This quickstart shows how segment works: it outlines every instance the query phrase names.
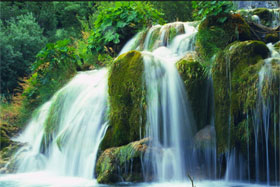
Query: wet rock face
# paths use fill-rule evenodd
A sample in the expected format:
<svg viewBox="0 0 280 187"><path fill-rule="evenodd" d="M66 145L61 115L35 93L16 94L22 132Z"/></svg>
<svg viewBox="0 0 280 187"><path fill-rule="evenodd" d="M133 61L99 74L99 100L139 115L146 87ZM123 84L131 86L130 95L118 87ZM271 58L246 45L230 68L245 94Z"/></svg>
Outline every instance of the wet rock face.
<svg viewBox="0 0 280 187"><path fill-rule="evenodd" d="M267 58L269 54L269 50L263 42L257 41L245 41L243 42L235 42L227 47L222 52L218 54L212 70L214 87L215 109L215 126L217 138L217 145L218 153L225 152L228 148L227 146L228 138L230 138L231 146L239 145L240 149L246 149L246 114L247 111L256 106L257 96L258 92L257 88L258 84L258 74L264 62L263 59Z"/></svg>
<svg viewBox="0 0 280 187"><path fill-rule="evenodd" d="M144 155L149 149L148 144L150 139L146 138L141 140L133 142L127 145L119 147L115 147L107 149L101 154L97 162L96 169L97 181L100 183L110 184L112 183L128 181L131 182L135 182L144 181L144 176L143 178L141 163Z"/></svg>
<svg viewBox="0 0 280 187"><path fill-rule="evenodd" d="M192 110L196 124L198 130L204 128L205 124L210 123L210 110L209 112L210 106L210 88L208 84L207 76L206 76L204 67L196 60L196 54L194 53L190 53L176 63L176 66L185 85L187 93L188 93L188 99L191 105Z"/></svg>
<svg viewBox="0 0 280 187"><path fill-rule="evenodd" d="M110 112L109 113L109 126L107 130L106 134L101 144L101 150L104 150L110 147L114 147L124 145L130 142L135 141L140 139L140 132L144 133L146 131L144 129L146 120L145 119L145 90L143 78L143 74L144 68L143 59L141 53L137 51L131 51L121 55L115 60L109 73L108 85L109 99Z"/></svg>

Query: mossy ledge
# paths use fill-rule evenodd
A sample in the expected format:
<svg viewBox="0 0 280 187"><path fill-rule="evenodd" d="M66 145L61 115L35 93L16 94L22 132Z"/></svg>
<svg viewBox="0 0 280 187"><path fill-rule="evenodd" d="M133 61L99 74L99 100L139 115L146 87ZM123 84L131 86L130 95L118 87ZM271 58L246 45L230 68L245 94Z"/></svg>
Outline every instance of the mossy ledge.
<svg viewBox="0 0 280 187"><path fill-rule="evenodd" d="M119 56L114 62L109 72L108 84L109 100L109 106L110 110L109 115L109 126L107 130L106 134L101 144L101 150L105 150L106 148L124 145L130 142L135 141L140 139L140 131L142 134L142 138L144 135L145 119L146 114L145 109L145 85L143 80L144 65L142 56L140 52L136 51L131 51L126 53Z"/></svg>
<svg viewBox="0 0 280 187"><path fill-rule="evenodd" d="M107 184L126 181L135 182L144 181L143 176L141 164L141 158L145 153L148 149L148 141L149 143L148 137L139 141L133 142L127 145L119 147L115 147L107 149L102 153L98 160L96 165L96 169L97 179L98 183L103 183Z"/></svg>
<svg viewBox="0 0 280 187"><path fill-rule="evenodd" d="M217 145L218 153L224 153L227 149L228 138L230 138L231 146L240 146L240 150L246 149L246 138L247 134L246 125L246 114L250 109L254 109L256 105L258 90L258 74L264 62L263 59L269 56L269 50L263 42L259 41L246 41L242 42L235 42L228 46L217 55L212 72L213 76L215 105L215 126L217 138ZM231 128L229 131L229 124Z"/></svg>

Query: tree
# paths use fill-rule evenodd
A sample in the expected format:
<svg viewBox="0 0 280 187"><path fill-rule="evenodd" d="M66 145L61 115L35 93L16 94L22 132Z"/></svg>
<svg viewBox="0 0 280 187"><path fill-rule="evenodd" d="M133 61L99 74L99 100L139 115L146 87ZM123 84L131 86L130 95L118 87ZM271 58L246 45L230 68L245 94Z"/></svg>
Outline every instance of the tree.
<svg viewBox="0 0 280 187"><path fill-rule="evenodd" d="M0 69L1 93L5 96L14 93L14 89L18 86L18 81L22 78L30 73L29 66L35 61L35 56L38 52L46 43L46 39L43 35L43 31L40 27L31 13L26 14L18 16L7 21L6 27L1 20L0 41L1 44L0 49L0 62L1 64Z"/></svg>
<svg viewBox="0 0 280 187"><path fill-rule="evenodd" d="M185 22L186 21L191 21L193 20L192 15L192 10L193 10L191 1L151 1L152 4L156 9L164 14L163 19L167 21L168 22L181 21Z"/></svg>

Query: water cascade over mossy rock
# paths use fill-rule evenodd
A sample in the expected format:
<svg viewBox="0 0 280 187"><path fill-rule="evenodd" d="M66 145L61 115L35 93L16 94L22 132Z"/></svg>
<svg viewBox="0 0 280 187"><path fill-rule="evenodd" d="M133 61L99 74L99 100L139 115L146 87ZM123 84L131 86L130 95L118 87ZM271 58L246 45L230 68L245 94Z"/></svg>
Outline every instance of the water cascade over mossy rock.
<svg viewBox="0 0 280 187"><path fill-rule="evenodd" d="M217 145L218 153L226 152L228 142L230 141L231 146L239 146L240 150L244 150L246 145L246 139L247 133L244 120L246 120L246 114L248 110L253 109L256 105L258 90L258 74L264 62L263 59L269 56L269 50L263 42L257 41L246 41L242 42L235 42L227 47L217 55L214 66L212 70L214 87L215 107L215 124L217 139Z"/></svg>
<svg viewBox="0 0 280 187"><path fill-rule="evenodd" d="M210 123L209 109L210 109L209 87L207 83L207 76L203 67L195 58L195 54L187 54L187 55L176 63L176 66L178 70L185 85L188 95L188 100L190 101L192 110L197 127L198 130L202 129L205 126Z"/></svg>
<svg viewBox="0 0 280 187"><path fill-rule="evenodd" d="M142 137L144 137L145 121L145 85L143 81L143 76L144 68L143 59L140 52L136 51L130 51L120 56L115 60L109 73L108 85L110 113L109 114L109 126L107 130L106 134L101 144L101 149L104 150L110 147L119 146L127 144L130 142L138 140Z"/></svg>
<svg viewBox="0 0 280 187"><path fill-rule="evenodd" d="M196 44L196 50L200 58L202 58L203 62L206 63L211 59L213 55L217 53L218 51L223 50L226 46L234 41L238 40L243 41L248 40L252 38L249 26L239 14L235 14L231 15L230 14L226 15L222 15L226 20L222 23L217 21L221 15L217 16L210 16L205 19L200 25L198 30Z"/></svg>
<svg viewBox="0 0 280 187"><path fill-rule="evenodd" d="M126 181L135 182L144 181L142 170L141 161L143 159L143 155L149 150L148 145L149 140L147 138L140 140L121 147L115 147L107 149L102 153L97 162L96 168L97 180L100 183L104 183L108 184L113 183Z"/></svg>

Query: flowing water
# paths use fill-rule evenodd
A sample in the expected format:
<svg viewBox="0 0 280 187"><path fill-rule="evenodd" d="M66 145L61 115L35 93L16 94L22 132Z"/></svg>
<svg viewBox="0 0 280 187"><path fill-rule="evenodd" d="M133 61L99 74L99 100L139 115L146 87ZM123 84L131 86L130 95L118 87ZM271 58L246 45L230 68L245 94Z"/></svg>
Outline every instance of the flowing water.
<svg viewBox="0 0 280 187"><path fill-rule="evenodd" d="M49 173L52 175L81 177L89 179L94 178L94 172L97 153L98 148L103 136L106 131L107 123L105 119L107 107L107 69L97 70L79 73L64 87L60 90L47 102L37 110L23 133L18 137L15 140L26 144L14 156L15 165L17 173L21 173L38 171L42 174ZM48 127L50 119L55 126ZM46 129L56 129L49 133Z"/></svg>
<svg viewBox="0 0 280 187"><path fill-rule="evenodd" d="M188 175L194 177L195 186L261 186L261 185L237 182L232 182L231 180L243 180L246 175L250 175L250 167L243 157L236 150L232 150L227 157L227 167L225 176L227 180L217 181L217 164L216 145L214 141L204 149L197 149L194 145L194 136L198 129L188 102L188 96L183 82L176 68L176 62L187 54L193 54L195 37L197 30L197 23L193 22L188 23L176 22L164 26L156 25L145 31L139 33L126 44L120 53L121 54L131 50L140 50L144 60L144 75L147 92L147 115L146 136L151 139L149 146L158 149L143 156L143 175L147 180L152 172L154 183L121 183L116 186L191 186ZM81 72L53 96L51 100L42 105L34 114L25 131L14 140L27 144L17 152L12 160L16 162L17 174L6 175L0 176L0 186L103 186L95 182L94 171L98 148L107 128L106 114L107 108L107 69ZM269 122L264 121L265 143L267 178L269 183L269 163L275 163L275 175L279 174L276 165L280 163L275 156L273 161L269 160L268 138L270 130ZM257 142L260 129L259 115L256 110L254 131ZM258 166L260 162L258 157L259 153L258 145L256 142L255 154L256 172L260 172ZM213 108L209 128L215 140L214 116ZM264 119L268 119L269 108L262 102L262 112ZM267 77L269 71L263 69L260 73L260 77ZM213 91L212 80L210 79L208 84L211 96ZM248 159L251 148L248 142ZM265 65L270 66L270 62L268 58ZM56 128L48 125L54 123ZM276 129L276 121L272 128ZM202 172L204 176L198 176Z"/></svg>

